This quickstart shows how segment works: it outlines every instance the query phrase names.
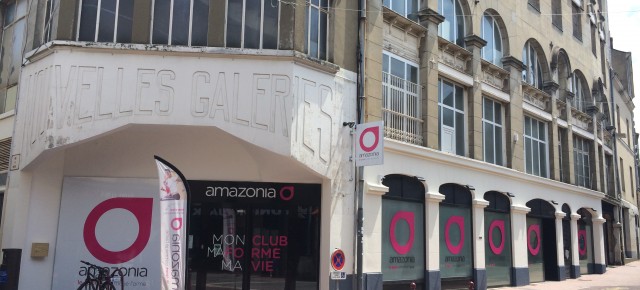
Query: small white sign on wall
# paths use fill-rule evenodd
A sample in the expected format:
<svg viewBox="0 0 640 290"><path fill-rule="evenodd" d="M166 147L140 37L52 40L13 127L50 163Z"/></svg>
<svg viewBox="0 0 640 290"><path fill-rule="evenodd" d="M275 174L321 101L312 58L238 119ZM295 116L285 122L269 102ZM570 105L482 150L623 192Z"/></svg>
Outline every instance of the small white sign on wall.
<svg viewBox="0 0 640 290"><path fill-rule="evenodd" d="M384 134L383 130L384 126L383 121L379 121L363 124L358 124L356 128L356 154L355 158L356 166L362 166L379 165L383 164L384 158L383 150L384 146Z"/></svg>

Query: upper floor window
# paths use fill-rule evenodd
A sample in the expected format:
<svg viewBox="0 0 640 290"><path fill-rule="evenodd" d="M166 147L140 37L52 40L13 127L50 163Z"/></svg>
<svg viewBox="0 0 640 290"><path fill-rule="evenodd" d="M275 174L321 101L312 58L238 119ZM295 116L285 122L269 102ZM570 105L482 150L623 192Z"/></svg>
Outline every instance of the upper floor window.
<svg viewBox="0 0 640 290"><path fill-rule="evenodd" d="M573 32L573 36L577 39L581 41L582 41L582 21L581 23L582 15L582 7L577 5L575 1L572 1L572 12Z"/></svg>
<svg viewBox="0 0 640 290"><path fill-rule="evenodd" d="M464 104L465 100L463 87L442 79L439 79L439 120L440 128L439 132L440 146L440 150L462 156L465 156L465 117Z"/></svg>
<svg viewBox="0 0 640 290"><path fill-rule="evenodd" d="M503 165L503 112L502 105L498 102L492 100L485 97L483 100L483 138L484 158L485 162L491 163L499 165Z"/></svg>
<svg viewBox="0 0 640 290"><path fill-rule="evenodd" d="M591 176L589 155L590 147L589 141L583 138L574 135L574 141L573 139L574 147L574 159L575 181L576 185L588 188L591 188Z"/></svg>
<svg viewBox="0 0 640 290"><path fill-rule="evenodd" d="M43 43L45 43L51 41L52 23L51 23L53 18L54 8L57 5L56 0L47 0L45 10L45 18L43 30Z"/></svg>
<svg viewBox="0 0 640 290"><path fill-rule="evenodd" d="M420 90L418 84L418 70L417 65L396 57L385 52L383 56L383 118L385 126L385 136L401 141L419 145L422 145L422 132L421 105Z"/></svg>
<svg viewBox="0 0 640 290"><path fill-rule="evenodd" d="M500 29L497 22L494 17L485 12L482 23L482 38L487 42L486 46L482 48L482 57L486 60L492 63L497 66L502 67L503 48L502 43L502 38L501 34Z"/></svg>
<svg viewBox="0 0 640 290"><path fill-rule="evenodd" d="M278 45L278 25L279 5L280 1L260 0L227 0L226 39L226 47L262 49L277 49Z"/></svg>
<svg viewBox="0 0 640 290"><path fill-rule="evenodd" d="M547 130L546 123L525 115L524 134L525 167L526 173L527 173L543 177L548 177Z"/></svg>
<svg viewBox="0 0 640 290"><path fill-rule="evenodd" d="M133 1L127 0L81 0L79 16L80 21L78 26L77 37L78 41L112 42L125 43L131 42L132 35Z"/></svg>
<svg viewBox="0 0 640 290"><path fill-rule="evenodd" d="M539 89L542 89L542 69L535 49L531 42L527 42L523 49L523 63L525 64L525 68L522 73L522 78L524 82Z"/></svg>
<svg viewBox="0 0 640 290"><path fill-rule="evenodd" d="M573 73L573 78L572 83L573 87L574 97L572 101L572 106L579 111L586 112L588 106L590 105L588 93L588 88L586 83L577 71Z"/></svg>
<svg viewBox="0 0 640 290"><path fill-rule="evenodd" d="M445 17L445 20L439 26L439 36L443 37L443 38L460 46L464 46L465 28L465 24L464 13L458 0L440 0L439 13Z"/></svg>
<svg viewBox="0 0 640 290"><path fill-rule="evenodd" d="M182 0L154 0L153 5L152 38L152 44L159 44L198 46L207 46L207 41L208 27L209 1L200 1L192 0L188 1Z"/></svg>
<svg viewBox="0 0 640 290"><path fill-rule="evenodd" d="M528 5L529 5L538 11L540 11L540 1L538 0L528 0Z"/></svg>
<svg viewBox="0 0 640 290"><path fill-rule="evenodd" d="M306 32L305 51L309 56L323 60L327 60L328 56L327 52L328 48L328 32L329 0L312 0L307 1L306 18Z"/></svg>
<svg viewBox="0 0 640 290"><path fill-rule="evenodd" d="M27 19L26 17L28 0L19 0L6 3L3 10L2 38L1 49L2 60L0 63L0 114L11 111L15 108L18 81L20 69L22 65L25 38L27 27Z"/></svg>
<svg viewBox="0 0 640 290"><path fill-rule="evenodd" d="M552 16L552 24L557 28L562 31L562 0L551 0Z"/></svg>
<svg viewBox="0 0 640 290"><path fill-rule="evenodd" d="M417 22L417 15L415 14L418 10L418 0L384 0L383 5L398 13L399 14L404 16Z"/></svg>

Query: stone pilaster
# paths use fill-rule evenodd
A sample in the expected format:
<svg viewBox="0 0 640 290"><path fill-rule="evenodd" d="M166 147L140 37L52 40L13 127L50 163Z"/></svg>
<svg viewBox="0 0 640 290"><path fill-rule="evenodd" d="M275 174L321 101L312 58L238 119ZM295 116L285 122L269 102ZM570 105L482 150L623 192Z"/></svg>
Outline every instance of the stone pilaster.
<svg viewBox="0 0 640 290"><path fill-rule="evenodd" d="M511 207L512 219L511 227L512 235L512 252L512 271L511 271L513 286L521 286L529 284L528 255L527 250L527 229L526 218L527 214L530 210L530 207L514 205Z"/></svg>
<svg viewBox="0 0 640 290"><path fill-rule="evenodd" d="M468 157L478 160L484 160L483 151L483 145L482 102L482 91L481 82L478 80L474 82L473 87L469 89L467 97L468 151ZM476 35L470 35L465 37L465 41L466 49L472 52L473 57L469 68L471 75L477 79L482 73L482 48L488 43L483 39Z"/></svg>
<svg viewBox="0 0 640 290"><path fill-rule="evenodd" d="M508 92L511 97L510 103L506 106L505 115L505 136L506 142L505 146L506 152L506 166L519 171L524 171L524 145L523 131L524 117L522 107L523 103L522 86L521 82L522 76L522 72L525 66L521 61L512 56L503 57L503 63L504 67L509 73L509 90Z"/></svg>

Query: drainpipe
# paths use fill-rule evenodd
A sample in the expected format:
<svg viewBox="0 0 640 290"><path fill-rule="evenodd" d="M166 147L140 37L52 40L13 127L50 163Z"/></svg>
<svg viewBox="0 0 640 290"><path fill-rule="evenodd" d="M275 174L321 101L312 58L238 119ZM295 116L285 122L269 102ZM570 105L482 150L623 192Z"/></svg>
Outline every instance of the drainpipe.
<svg viewBox="0 0 640 290"><path fill-rule="evenodd" d="M366 23L366 12L367 0L359 0L358 4L359 16L358 28L357 61L358 72L357 85L357 124L363 123L364 121L365 65L364 59ZM355 256L356 260L356 285L355 289L360 290L364 290L363 261L363 200L364 180L363 167L359 165L356 169L357 178L355 204L356 208L356 230L355 234L356 242L355 248L356 254Z"/></svg>

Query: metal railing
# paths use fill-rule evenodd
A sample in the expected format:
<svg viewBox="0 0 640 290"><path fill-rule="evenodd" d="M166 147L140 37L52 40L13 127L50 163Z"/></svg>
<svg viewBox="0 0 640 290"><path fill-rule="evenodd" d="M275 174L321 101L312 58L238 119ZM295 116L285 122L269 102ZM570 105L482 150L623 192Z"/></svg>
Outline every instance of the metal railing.
<svg viewBox="0 0 640 290"><path fill-rule="evenodd" d="M411 82L387 73L383 72L383 120L385 125L384 132L386 137L408 143L419 145L423 145L422 127L423 121L421 117L421 107L420 86Z"/></svg>

